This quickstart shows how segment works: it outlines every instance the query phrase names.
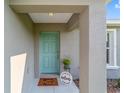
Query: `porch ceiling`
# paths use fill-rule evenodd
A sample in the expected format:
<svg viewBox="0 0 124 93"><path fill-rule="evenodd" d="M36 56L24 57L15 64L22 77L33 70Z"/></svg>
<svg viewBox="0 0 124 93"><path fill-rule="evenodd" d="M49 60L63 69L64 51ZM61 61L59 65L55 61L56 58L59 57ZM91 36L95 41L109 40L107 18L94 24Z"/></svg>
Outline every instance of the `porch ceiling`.
<svg viewBox="0 0 124 93"><path fill-rule="evenodd" d="M67 23L68 21L71 17L73 13L54 13L53 16L49 16L49 13L29 13L30 16L34 23Z"/></svg>

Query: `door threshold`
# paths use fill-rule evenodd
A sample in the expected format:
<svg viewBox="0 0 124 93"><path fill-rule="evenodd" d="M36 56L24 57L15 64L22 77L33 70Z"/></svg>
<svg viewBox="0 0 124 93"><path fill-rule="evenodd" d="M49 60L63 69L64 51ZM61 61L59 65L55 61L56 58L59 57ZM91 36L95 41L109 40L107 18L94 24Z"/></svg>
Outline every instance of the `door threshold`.
<svg viewBox="0 0 124 93"><path fill-rule="evenodd" d="M57 74L40 74L40 78L56 78L60 76Z"/></svg>

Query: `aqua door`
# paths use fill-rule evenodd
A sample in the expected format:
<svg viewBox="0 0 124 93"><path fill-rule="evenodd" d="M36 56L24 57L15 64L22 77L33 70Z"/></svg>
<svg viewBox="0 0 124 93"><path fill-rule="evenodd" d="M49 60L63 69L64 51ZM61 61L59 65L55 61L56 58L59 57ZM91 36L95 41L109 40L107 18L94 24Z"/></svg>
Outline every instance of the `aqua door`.
<svg viewBox="0 0 124 93"><path fill-rule="evenodd" d="M59 34L59 32L41 32L40 35L40 41L39 45L40 44L39 48L40 48L39 54L40 56L39 55L40 67L40 73L45 74L53 74L51 73L56 74L60 73L59 72L59 64L60 66L59 61L60 63L59 59L60 61L59 54L60 54L59 51L60 47L59 49L59 43L60 45L59 40L60 42L59 37L60 39Z"/></svg>

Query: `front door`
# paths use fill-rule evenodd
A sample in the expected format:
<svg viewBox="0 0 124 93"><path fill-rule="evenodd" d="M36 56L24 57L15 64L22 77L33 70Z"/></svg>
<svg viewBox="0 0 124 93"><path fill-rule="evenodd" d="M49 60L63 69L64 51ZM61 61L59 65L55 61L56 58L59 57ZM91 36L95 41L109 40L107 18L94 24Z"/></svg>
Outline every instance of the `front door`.
<svg viewBox="0 0 124 93"><path fill-rule="evenodd" d="M59 40L59 32L41 32L40 35L40 47L39 45L40 51L40 58L39 56L40 60L39 58L40 64L40 72L43 74L53 74L51 73L55 74L58 74L59 72L59 53L60 55L59 50L59 43L60 45Z"/></svg>

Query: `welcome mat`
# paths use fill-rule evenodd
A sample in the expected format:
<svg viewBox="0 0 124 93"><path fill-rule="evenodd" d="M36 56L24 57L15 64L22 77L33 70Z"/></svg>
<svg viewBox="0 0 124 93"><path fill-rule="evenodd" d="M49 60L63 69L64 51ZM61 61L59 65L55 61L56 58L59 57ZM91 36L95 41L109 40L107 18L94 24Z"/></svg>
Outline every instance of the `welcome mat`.
<svg viewBox="0 0 124 93"><path fill-rule="evenodd" d="M38 86L58 86L58 83L57 78L40 78L39 83L38 81Z"/></svg>

